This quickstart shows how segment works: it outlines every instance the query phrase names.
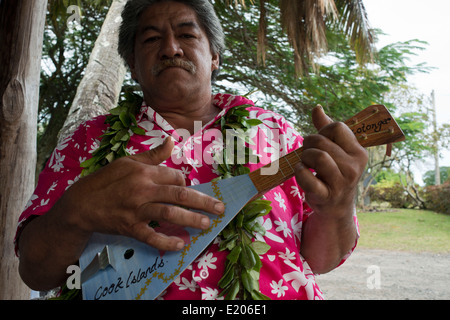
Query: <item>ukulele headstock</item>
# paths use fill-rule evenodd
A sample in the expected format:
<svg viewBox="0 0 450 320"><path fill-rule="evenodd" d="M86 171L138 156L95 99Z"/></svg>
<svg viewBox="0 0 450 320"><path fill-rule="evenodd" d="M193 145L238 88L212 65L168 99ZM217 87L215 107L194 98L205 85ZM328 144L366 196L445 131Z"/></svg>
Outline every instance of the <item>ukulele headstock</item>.
<svg viewBox="0 0 450 320"><path fill-rule="evenodd" d="M365 109L346 121L345 124L350 128L357 138L360 144L364 147L368 147L394 143L405 140L405 135L385 106L381 105L374 105Z"/></svg>

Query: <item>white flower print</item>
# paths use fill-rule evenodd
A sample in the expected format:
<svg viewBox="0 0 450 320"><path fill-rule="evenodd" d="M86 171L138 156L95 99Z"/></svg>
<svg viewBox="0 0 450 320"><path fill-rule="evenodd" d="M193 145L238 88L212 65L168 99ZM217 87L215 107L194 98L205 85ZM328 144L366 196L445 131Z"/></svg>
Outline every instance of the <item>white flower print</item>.
<svg viewBox="0 0 450 320"><path fill-rule="evenodd" d="M216 269L216 265L213 263L217 261L217 258L213 256L213 253L207 253L198 259L198 268L203 269L208 269L208 268L212 269Z"/></svg>
<svg viewBox="0 0 450 320"><path fill-rule="evenodd" d="M218 297L219 293L220 292L216 289L214 289L209 287L203 288L203 287L201 288L202 294L202 300L222 300L225 298L223 297Z"/></svg>
<svg viewBox="0 0 450 320"><path fill-rule="evenodd" d="M314 285L315 281L314 276L306 261L300 256L303 264L303 273L300 268L300 267L296 265L289 260L284 260L284 263L296 271L284 274L283 277L287 282L292 281L291 285L297 293L302 286L307 294L307 298L310 300L314 299L315 295Z"/></svg>
<svg viewBox="0 0 450 320"><path fill-rule="evenodd" d="M100 142L98 139L95 139L92 143L90 147L89 153L91 154L93 153L99 148Z"/></svg>
<svg viewBox="0 0 450 320"><path fill-rule="evenodd" d="M30 198L26 205L24 210L28 209L33 203L33 201L39 198L36 194L33 194Z"/></svg>
<svg viewBox="0 0 450 320"><path fill-rule="evenodd" d="M273 282L269 285L271 286L273 290L270 293L277 294L277 298L279 298L283 296L285 296L285 292L288 288L287 286L283 286L283 279L279 279L281 280L278 283L274 280L271 281Z"/></svg>
<svg viewBox="0 0 450 320"><path fill-rule="evenodd" d="M280 243L284 243L284 241L282 238L271 232L268 231L272 229L272 222L270 218L268 218L264 221L263 217L259 217L255 220L258 221L266 231L265 235L263 236L262 236L258 233L257 232L255 236L257 240L261 241L266 242L265 238L267 238L273 241Z"/></svg>
<svg viewBox="0 0 450 320"><path fill-rule="evenodd" d="M186 179L189 175L191 171L190 172L189 167L181 167L181 172Z"/></svg>
<svg viewBox="0 0 450 320"><path fill-rule="evenodd" d="M126 148L126 152L130 155L135 155L139 150L134 148L133 146L128 147L130 148Z"/></svg>
<svg viewBox="0 0 450 320"><path fill-rule="evenodd" d="M291 231L288 227L286 221L282 221L280 217L279 220L280 221L275 221L274 223L279 226L276 229L277 233L278 232L282 231L285 238L289 236L289 237L293 237L291 235Z"/></svg>
<svg viewBox="0 0 450 320"><path fill-rule="evenodd" d="M297 259L295 257L295 252L291 252L288 248L286 248L286 252L285 253L281 252L278 252L280 258L284 260L293 260Z"/></svg>
<svg viewBox="0 0 450 320"><path fill-rule="evenodd" d="M291 227L293 231L295 236L297 237L299 241L301 241L302 225L302 221L299 221L300 214L298 213L296 214L295 214L291 220Z"/></svg>
<svg viewBox="0 0 450 320"><path fill-rule="evenodd" d="M198 286L195 281L196 280L189 281L187 278L181 277L180 281L177 283L176 283L179 288L179 290L187 290L187 289L193 292L195 292L196 288L198 288Z"/></svg>
<svg viewBox="0 0 450 320"><path fill-rule="evenodd" d="M289 193L294 197L299 196L300 198L300 192L298 186L291 186L292 191Z"/></svg>
<svg viewBox="0 0 450 320"><path fill-rule="evenodd" d="M55 181L50 187L47 192L47 196L51 191L54 191L58 183L58 181Z"/></svg>
<svg viewBox="0 0 450 320"><path fill-rule="evenodd" d="M62 163L65 159L65 155L62 155L57 152L55 152L55 162L52 166L51 168L55 171L53 172L60 172L64 167L63 163Z"/></svg>
<svg viewBox="0 0 450 320"><path fill-rule="evenodd" d="M280 191L280 193L276 193L275 191L274 195L275 193L275 199L278 203L280 208L281 208L285 211L286 209L285 200L282 195Z"/></svg>
<svg viewBox="0 0 450 320"><path fill-rule="evenodd" d="M73 179L75 180L68 180L68 184L66 188L66 190L70 187L76 182L79 180L80 176L80 175L77 176Z"/></svg>

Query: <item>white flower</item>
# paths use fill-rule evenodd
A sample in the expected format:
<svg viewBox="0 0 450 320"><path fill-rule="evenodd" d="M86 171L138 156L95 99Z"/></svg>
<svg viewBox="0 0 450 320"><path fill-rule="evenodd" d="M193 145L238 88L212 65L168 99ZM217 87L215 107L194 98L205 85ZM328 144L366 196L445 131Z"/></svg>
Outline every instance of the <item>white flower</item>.
<svg viewBox="0 0 450 320"><path fill-rule="evenodd" d="M216 265L213 263L217 261L217 258L213 256L213 253L207 253L198 259L198 268L205 269L209 268L214 269L216 269Z"/></svg>
<svg viewBox="0 0 450 320"><path fill-rule="evenodd" d="M181 278L181 281L177 283L175 283L179 286L179 290L185 290L189 289L190 291L195 292L195 289L198 287L195 281L193 279L190 283L189 280L186 278Z"/></svg>
<svg viewBox="0 0 450 320"><path fill-rule="evenodd" d="M134 155L140 150L133 148L135 147L131 146L130 147L126 149L126 152L130 155Z"/></svg>
<svg viewBox="0 0 450 320"><path fill-rule="evenodd" d="M284 243L284 241L282 238L271 232L268 231L272 229L272 222L270 218L268 218L264 221L263 217L259 217L254 221L258 221L266 231L263 237L258 233L257 232L255 236L257 240L265 242L267 241L263 238L267 238L273 241L280 243Z"/></svg>
<svg viewBox="0 0 450 320"><path fill-rule="evenodd" d="M290 193L293 197L298 196L300 196L300 192L298 186L291 186L292 191Z"/></svg>
<svg viewBox="0 0 450 320"><path fill-rule="evenodd" d="M65 160L65 155L62 155L57 152L55 152L55 162L51 168L55 171L53 172L60 172L63 167L64 169L64 166L62 162Z"/></svg>
<svg viewBox="0 0 450 320"><path fill-rule="evenodd" d="M92 143L90 147L91 148L89 152L90 153L92 154L93 153L99 148L100 142L98 139L95 139Z"/></svg>
<svg viewBox="0 0 450 320"><path fill-rule="evenodd" d="M287 248L286 247L286 251L285 253L281 252L278 252L280 258L284 260L293 260L297 259L295 257L295 252L289 252L291 251Z"/></svg>
<svg viewBox="0 0 450 320"><path fill-rule="evenodd" d="M279 203L279 207L283 209L285 211L286 209L285 200L281 194L281 191L280 193L276 193L275 191L274 195L275 193L275 200Z"/></svg>
<svg viewBox="0 0 450 320"><path fill-rule="evenodd" d="M299 239L297 240L301 241L302 225L302 221L299 221L300 214L298 213L296 214L295 214L291 220L291 228L293 229L294 233L294 235Z"/></svg>
<svg viewBox="0 0 450 320"><path fill-rule="evenodd" d="M218 297L219 293L217 289L213 289L209 287L205 287L207 288L201 288L202 294L202 300L222 300L225 298L223 297Z"/></svg>
<svg viewBox="0 0 450 320"><path fill-rule="evenodd" d="M279 226L276 229L277 232L283 231L283 235L286 239L287 236L292 237L291 235L291 231L288 227L286 221L282 221L280 217L279 220L280 221L275 221L274 223Z"/></svg>
<svg viewBox="0 0 450 320"><path fill-rule="evenodd" d="M281 298L280 297L285 295L285 291L289 288L287 286L283 286L283 279L279 279L281 280L277 283L276 281L272 280L272 283L269 285L271 286L273 290L270 293L277 294L277 298Z"/></svg>
<svg viewBox="0 0 450 320"><path fill-rule="evenodd" d="M189 175L191 171L190 172L189 167L182 167L181 170L182 173L185 178L187 178Z"/></svg>

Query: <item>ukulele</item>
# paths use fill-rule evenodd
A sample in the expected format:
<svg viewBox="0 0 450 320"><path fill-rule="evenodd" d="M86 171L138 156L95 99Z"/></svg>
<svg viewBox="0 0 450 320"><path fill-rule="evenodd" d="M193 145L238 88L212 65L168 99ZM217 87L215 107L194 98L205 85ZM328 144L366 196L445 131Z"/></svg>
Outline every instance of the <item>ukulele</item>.
<svg viewBox="0 0 450 320"><path fill-rule="evenodd" d="M294 176L294 167L300 160L303 147L292 152L265 166L248 174L202 184L189 187L224 201L226 208L225 213L219 216L206 213L211 219L210 229L200 230L187 227L183 228L183 234L188 234L189 239L181 251L173 252L162 252L134 239L123 236L94 233L80 258L81 277L83 300L110 300L155 299L191 264L250 200L261 197L264 193ZM381 105L375 105L367 108L345 122L355 135L361 146L368 147L404 141L405 137L401 129L385 107ZM277 171L267 174L268 170L275 167Z"/></svg>

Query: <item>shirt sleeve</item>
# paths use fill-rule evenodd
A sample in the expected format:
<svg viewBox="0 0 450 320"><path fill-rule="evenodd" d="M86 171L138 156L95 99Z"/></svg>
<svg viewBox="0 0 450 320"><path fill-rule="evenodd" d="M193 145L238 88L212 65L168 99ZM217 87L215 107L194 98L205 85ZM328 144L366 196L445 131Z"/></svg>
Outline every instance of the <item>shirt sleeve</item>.
<svg viewBox="0 0 450 320"><path fill-rule="evenodd" d="M16 255L19 255L18 248L18 240L25 225L33 218L43 215L50 210L67 189L79 179L82 169L79 164L91 157L93 152L98 148L99 142L98 138L104 129L104 115L80 125L75 132L61 142L53 151L45 167L39 176L38 183L34 192L21 215L20 215L14 241Z"/></svg>

